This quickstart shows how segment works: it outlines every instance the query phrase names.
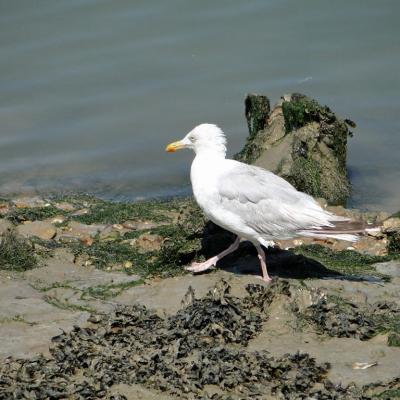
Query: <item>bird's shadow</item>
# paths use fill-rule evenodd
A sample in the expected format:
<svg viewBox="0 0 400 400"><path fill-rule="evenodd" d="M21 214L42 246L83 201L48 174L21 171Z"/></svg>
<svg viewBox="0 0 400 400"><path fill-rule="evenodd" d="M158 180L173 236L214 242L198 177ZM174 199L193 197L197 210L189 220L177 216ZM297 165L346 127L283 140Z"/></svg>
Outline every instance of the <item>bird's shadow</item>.
<svg viewBox="0 0 400 400"><path fill-rule="evenodd" d="M305 279L309 278L320 279L328 278L333 279L339 279L363 281L370 281L371 277L362 276L346 275L325 266L320 262L308 257L302 255L298 255L288 250L283 250L276 247L265 249L267 266L271 277L277 277L299 279ZM217 267L237 274L254 275L261 276L260 264L257 255L257 251L252 243L246 241L240 243L239 248L219 261ZM227 248L235 239L235 235L219 227L211 222L207 222L203 233L202 246L202 252L206 258L212 257Z"/></svg>

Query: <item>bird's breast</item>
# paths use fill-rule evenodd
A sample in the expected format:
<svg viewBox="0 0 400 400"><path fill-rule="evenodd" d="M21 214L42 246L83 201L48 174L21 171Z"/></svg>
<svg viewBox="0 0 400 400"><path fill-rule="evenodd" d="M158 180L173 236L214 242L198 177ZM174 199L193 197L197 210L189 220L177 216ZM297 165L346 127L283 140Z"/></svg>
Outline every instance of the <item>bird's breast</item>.
<svg viewBox="0 0 400 400"><path fill-rule="evenodd" d="M210 211L216 204L219 198L217 189L218 173L215 169L213 164L208 162L202 161L204 162L195 159L192 164L191 171L191 180L194 197L199 205L208 216L210 216Z"/></svg>

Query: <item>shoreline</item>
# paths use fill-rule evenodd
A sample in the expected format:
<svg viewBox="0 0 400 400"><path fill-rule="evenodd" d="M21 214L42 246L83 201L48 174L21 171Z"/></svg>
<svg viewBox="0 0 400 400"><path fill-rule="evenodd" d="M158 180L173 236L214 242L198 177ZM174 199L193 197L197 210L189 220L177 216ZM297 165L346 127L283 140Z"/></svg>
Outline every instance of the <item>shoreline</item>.
<svg viewBox="0 0 400 400"><path fill-rule="evenodd" d="M333 213L383 227L380 231L365 235L356 243L302 238L277 242L277 246L266 250L268 268L274 280L269 286L261 282L258 259L254 247L246 242L219 263L217 268L205 274L191 275L184 268L187 264L215 255L232 242L234 235L206 220L191 196L133 202L113 202L91 196L67 194L48 197L18 195L0 199L0 356L0 398L9 398L20 393L30 393L38 399L50 396L128 400L181 399L220 400L250 398L335 398L355 400L400 398L400 303L398 292L400 285L400 213L363 211L330 204L320 197L319 204ZM281 104L261 118L262 129L254 131L243 154L266 161L270 146L277 146L283 162L276 162L282 175L290 175L296 184L318 194L324 192L334 201L347 195L346 173L324 146L314 140L321 124L328 137L338 123L345 141L348 133L340 120L316 104L312 117L307 115L300 96L291 109L306 124L297 126L291 113L291 125L297 128L287 133ZM337 167L343 191L330 191L332 180L324 186L323 162ZM320 163L313 152L298 152L299 137L312 149L326 151L327 159ZM299 165L308 166L297 178L293 176ZM292 151L282 151L282 143ZM332 124L323 121L328 116Z"/></svg>
<svg viewBox="0 0 400 400"><path fill-rule="evenodd" d="M58 351L66 351L59 344L74 337L73 353L83 346L82 329L91 329L94 341L99 329L118 320L118 307L127 307L124 312L134 316L139 305L159 316L170 315L153 334L164 336L164 324L180 315L189 318L192 308L205 327L224 326L232 322L232 316L216 321L216 317L232 300L237 307L250 301L244 293L246 287L257 287L258 294L253 298L257 305L261 290L268 302L252 311L259 316L261 325L250 333L251 340L238 346L219 334L195 329L191 335L209 336L233 351L232 345L243 353L243 357L255 357L255 350L267 351L265 357L271 357L287 369L300 368L299 360L294 356L296 349L306 354L301 369L306 377L317 365L325 373L305 384L304 390L317 396L328 395L338 383L344 384L340 398L356 399L375 398L371 393L400 393L400 379L396 362L400 357L400 304L397 294L400 283L400 251L389 251L386 234L364 238L363 250L356 251L336 241L322 242L295 239L267 252L267 260L275 282L270 287L260 284L257 259L251 246L244 243L213 272L197 276L186 273L183 267L195 259L200 259L216 252L232 239L231 235L206 221L192 199L172 199L167 202L113 203L86 196L64 198L50 201L39 198L14 198L0 203L0 247L9 249L9 258L4 260L4 251L0 255L0 335L3 339L0 348L0 355L4 360L2 374L16 384L31 388L29 381L19 382L10 368L25 368L26 362L38 372L62 367L54 358ZM109 386L105 393L118 393L122 399L151 398L222 398L238 395L237 389L250 390L239 377L231 388L206 384L197 390L195 380L186 396L181 383L189 379L182 370L173 382L162 377L169 372L166 365L182 361L169 359L161 360L155 372L157 378L135 378L128 383L124 374L113 369L113 381L121 384ZM335 206L335 213L348 213L359 218L390 221L385 213L362 213ZM89 374L91 370L77 364L75 373L66 375L69 387L80 390L75 374ZM222 301L206 296L222 284L231 287L232 295L224 291L227 300ZM44 382L44 387L60 386L59 380L49 375ZM344 346L351 351L335 359L335 349ZM108 350L84 357L93 357L100 362ZM94 380L88 387L94 397L103 398L96 392ZM400 227L400 215L385 226ZM270 382L264 388L281 391L278 381L271 387ZM129 362L132 373L136 375L139 365ZM100 368L97 379L105 379L106 372ZM222 368L223 359L215 359L215 367ZM39 352L45 355L39 361L31 361ZM261 370L254 379L263 383ZM217 314L208 315L209 307L214 307ZM57 338L61 329L65 332L60 343ZM207 345L198 353L206 356ZM282 358L288 351L292 354L289 359ZM151 334L142 332L143 341ZM122 350L113 349L116 358ZM287 393L295 393L294 385ZM249 366L238 364L245 371ZM223 397L211 397L214 392ZM244 326L236 328L242 333Z"/></svg>

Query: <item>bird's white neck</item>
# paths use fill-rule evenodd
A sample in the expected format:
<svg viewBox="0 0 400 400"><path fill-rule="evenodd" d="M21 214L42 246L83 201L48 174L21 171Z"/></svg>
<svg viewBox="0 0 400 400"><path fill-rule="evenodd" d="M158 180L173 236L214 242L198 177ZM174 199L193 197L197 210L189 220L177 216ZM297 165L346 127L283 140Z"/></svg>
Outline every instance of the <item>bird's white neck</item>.
<svg viewBox="0 0 400 400"><path fill-rule="evenodd" d="M220 158L225 159L226 155L226 146L222 143L217 145L213 144L214 145L210 146L206 144L197 146L194 150L196 155L196 157L213 159L215 158L222 159Z"/></svg>

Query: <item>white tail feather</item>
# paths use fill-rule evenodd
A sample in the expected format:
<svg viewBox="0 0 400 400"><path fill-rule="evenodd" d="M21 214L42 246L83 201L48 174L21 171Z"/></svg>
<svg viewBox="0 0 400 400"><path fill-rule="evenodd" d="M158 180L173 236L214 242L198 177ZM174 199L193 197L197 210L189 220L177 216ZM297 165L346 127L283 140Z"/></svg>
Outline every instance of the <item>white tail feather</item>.
<svg viewBox="0 0 400 400"><path fill-rule="evenodd" d="M301 235L309 237L319 238L324 239L330 239L328 238L342 240L351 242L355 242L359 240L359 236L352 234L344 234L340 233L334 234L335 233L330 234L326 233L321 233L306 231L299 231L298 233Z"/></svg>

